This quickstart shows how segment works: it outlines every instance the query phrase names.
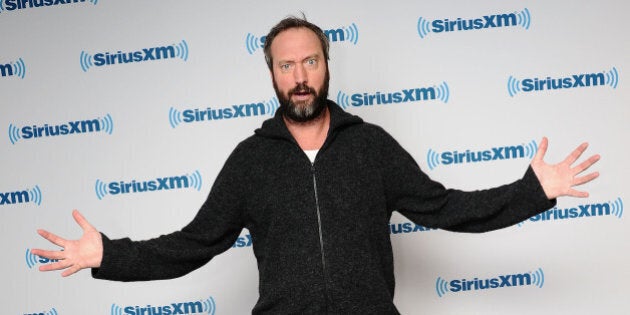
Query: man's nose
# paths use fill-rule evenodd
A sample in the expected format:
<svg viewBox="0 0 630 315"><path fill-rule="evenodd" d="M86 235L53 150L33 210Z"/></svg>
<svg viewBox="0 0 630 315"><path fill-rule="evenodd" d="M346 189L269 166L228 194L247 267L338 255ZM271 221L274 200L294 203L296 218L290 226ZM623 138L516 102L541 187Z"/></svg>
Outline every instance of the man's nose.
<svg viewBox="0 0 630 315"><path fill-rule="evenodd" d="M295 68L294 75L295 82L298 84L305 83L307 83L307 75L306 70L303 64L298 63Z"/></svg>

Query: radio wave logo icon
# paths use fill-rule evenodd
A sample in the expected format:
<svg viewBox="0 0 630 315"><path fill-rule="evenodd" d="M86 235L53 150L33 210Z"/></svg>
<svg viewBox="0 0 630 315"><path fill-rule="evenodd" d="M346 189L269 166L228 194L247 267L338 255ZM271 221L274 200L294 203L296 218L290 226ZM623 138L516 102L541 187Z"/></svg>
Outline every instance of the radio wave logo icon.
<svg viewBox="0 0 630 315"><path fill-rule="evenodd" d="M450 96L450 91L447 83L445 82L441 82L443 83L436 88L437 94L436 98L447 104Z"/></svg>
<svg viewBox="0 0 630 315"><path fill-rule="evenodd" d="M41 205L42 201L42 194L40 189L38 185L37 184L34 188L28 191L29 192L29 196L31 201L39 206Z"/></svg>
<svg viewBox="0 0 630 315"><path fill-rule="evenodd" d="M80 64L83 71L86 72L90 67L94 66L93 60L93 56L89 54L84 51L81 51L80 58Z"/></svg>
<svg viewBox="0 0 630 315"><path fill-rule="evenodd" d="M426 36L431 32L430 25L431 23L427 20L422 17L419 17L417 24L417 30L419 35L422 39Z"/></svg>
<svg viewBox="0 0 630 315"><path fill-rule="evenodd" d="M100 121L102 130L110 135L113 133L113 126L114 128L113 120L110 114L106 114L103 118L100 118Z"/></svg>
<svg viewBox="0 0 630 315"><path fill-rule="evenodd" d="M260 48L262 48L261 39L262 38L257 37L250 33L248 33L245 40L246 48L248 52L250 55Z"/></svg>
<svg viewBox="0 0 630 315"><path fill-rule="evenodd" d="M214 315L216 310L216 305L214 299L211 297L210 297L204 301L203 302L203 311L210 315Z"/></svg>
<svg viewBox="0 0 630 315"><path fill-rule="evenodd" d="M58 315L58 313L55 308L50 309L52 310L46 312L45 315ZM93 0L95 1L97 0Z"/></svg>
<svg viewBox="0 0 630 315"><path fill-rule="evenodd" d="M524 146L526 151L525 152L525 156L526 156L531 159L534 157L538 149L538 146L536 141L533 140Z"/></svg>
<svg viewBox="0 0 630 315"><path fill-rule="evenodd" d="M440 154L436 152L431 149L430 148L427 154L427 165L429 166L430 170L432 170L437 167L440 163L440 159L439 158Z"/></svg>
<svg viewBox="0 0 630 315"><path fill-rule="evenodd" d="M115 304L112 304L111 307L111 312L110 310L111 315L123 315L123 309L119 306Z"/></svg>
<svg viewBox="0 0 630 315"><path fill-rule="evenodd" d="M14 144L19 140L22 138L19 131L19 128L18 128L12 124L9 125L8 133L9 139L12 144Z"/></svg>
<svg viewBox="0 0 630 315"><path fill-rule="evenodd" d="M436 286L435 286L438 296L441 297L447 293L448 292L449 292L448 286L448 282L440 277L438 277L436 281Z"/></svg>
<svg viewBox="0 0 630 315"><path fill-rule="evenodd" d="M517 24L520 25L527 30L529 30L531 23L531 16L529 10L526 8L520 12L516 12L517 20Z"/></svg>
<svg viewBox="0 0 630 315"><path fill-rule="evenodd" d="M539 269L531 273L531 280L533 285L539 288L541 288L544 286L545 278L542 268L539 268Z"/></svg>
<svg viewBox="0 0 630 315"><path fill-rule="evenodd" d="M101 200L108 194L107 188L107 184L97 179L95 185L95 191L98 199Z"/></svg>
<svg viewBox="0 0 630 315"><path fill-rule="evenodd" d="M13 63L12 64L14 74L22 79L24 79L26 71L26 66L22 58L19 58L18 60Z"/></svg>
<svg viewBox="0 0 630 315"><path fill-rule="evenodd" d="M353 23L349 26L344 28L345 34L345 39L351 42L356 46L359 38L359 32L358 28L355 23Z"/></svg>
<svg viewBox="0 0 630 315"><path fill-rule="evenodd" d="M508 79L507 86L508 92L511 97L512 97L518 93L521 92L520 84L520 80L517 79L512 76L511 75Z"/></svg>
<svg viewBox="0 0 630 315"><path fill-rule="evenodd" d="M26 252L25 258L26 262L28 268L31 269L38 263L38 259L36 255L33 254L30 250L31 249L27 249Z"/></svg>
<svg viewBox="0 0 630 315"><path fill-rule="evenodd" d="M279 103L278 99L274 97L269 101L265 103L266 112L271 116L274 116L276 111L279 107Z"/></svg>
<svg viewBox="0 0 630 315"><path fill-rule="evenodd" d="M349 102L350 97L348 95L341 91L339 91L337 95L337 103L344 109L348 108L350 105L350 100Z"/></svg>
<svg viewBox="0 0 630 315"><path fill-rule="evenodd" d="M613 67L610 71L606 72L604 72L605 74L606 79L605 83L616 89L618 84L619 79L619 75L617 70L616 67Z"/></svg>
<svg viewBox="0 0 630 315"><path fill-rule="evenodd" d="M623 202L621 198L620 197L613 201L608 203L611 205L611 213L618 218L621 219L623 215Z"/></svg>
<svg viewBox="0 0 630 315"><path fill-rule="evenodd" d="M194 188L198 191L200 191L202 187L203 181L202 182L202 177L199 171L197 169L193 174L189 175L188 176L188 177L190 181L190 186Z"/></svg>
<svg viewBox="0 0 630 315"><path fill-rule="evenodd" d="M186 41L182 40L180 43L172 45L175 49L175 56L185 61L187 61L189 53L188 45Z"/></svg>
<svg viewBox="0 0 630 315"><path fill-rule="evenodd" d="M172 107L171 107L169 111L169 122L172 128L176 128L182 121L181 115L182 116L181 112L176 109Z"/></svg>

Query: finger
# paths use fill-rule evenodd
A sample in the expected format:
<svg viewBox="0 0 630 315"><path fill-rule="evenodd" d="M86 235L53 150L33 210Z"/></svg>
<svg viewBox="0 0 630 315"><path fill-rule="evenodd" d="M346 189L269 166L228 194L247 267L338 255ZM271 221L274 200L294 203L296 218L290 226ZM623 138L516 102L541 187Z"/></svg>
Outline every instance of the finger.
<svg viewBox="0 0 630 315"><path fill-rule="evenodd" d="M62 270L67 268L71 266L71 264L64 260L60 260L60 261L53 263L45 264L39 267L39 271L44 271L42 272L51 271Z"/></svg>
<svg viewBox="0 0 630 315"><path fill-rule="evenodd" d="M599 174L598 172L594 172L587 175L580 177L576 177L573 182L573 185L576 186L581 185L587 183L591 181L599 176Z"/></svg>
<svg viewBox="0 0 630 315"><path fill-rule="evenodd" d="M56 245L61 247L65 247L66 240L52 233L45 230L40 229L36 231L39 233L38 234L47 240Z"/></svg>
<svg viewBox="0 0 630 315"><path fill-rule="evenodd" d="M589 196L589 193L585 191L579 191L574 189L570 189L566 194L568 196L576 197L581 198L585 198Z"/></svg>
<svg viewBox="0 0 630 315"><path fill-rule="evenodd" d="M598 161L599 161L600 157L599 155L594 155L585 161L581 163L573 169L575 174L578 174L586 170L591 166Z"/></svg>
<svg viewBox="0 0 630 315"><path fill-rule="evenodd" d="M32 249L31 252L34 255L43 257L49 259L53 259L60 260L65 258L64 252L62 251L52 251L37 249Z"/></svg>
<svg viewBox="0 0 630 315"><path fill-rule="evenodd" d="M84 231L88 230L93 229L93 227L83 216L77 209L73 210L72 215L74 219L77 223Z"/></svg>
<svg viewBox="0 0 630 315"><path fill-rule="evenodd" d="M588 147L588 143L584 142L586 143L583 143L574 150L567 156L563 162L569 165L572 165L582 154L586 149Z"/></svg>
<svg viewBox="0 0 630 315"><path fill-rule="evenodd" d="M540 143L537 151L533 159L533 160L537 161L541 161L543 160L547 150L548 146L548 139L545 137L543 137Z"/></svg>
<svg viewBox="0 0 630 315"><path fill-rule="evenodd" d="M76 265L74 265L70 267L62 272L61 276L63 277L67 277L76 273L82 269L78 266Z"/></svg>

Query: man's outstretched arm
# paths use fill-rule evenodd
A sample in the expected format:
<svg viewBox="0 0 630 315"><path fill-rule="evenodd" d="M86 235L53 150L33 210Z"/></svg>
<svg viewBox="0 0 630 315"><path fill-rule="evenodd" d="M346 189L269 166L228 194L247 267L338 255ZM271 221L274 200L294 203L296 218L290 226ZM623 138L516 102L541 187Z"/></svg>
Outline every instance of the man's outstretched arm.
<svg viewBox="0 0 630 315"><path fill-rule="evenodd" d="M45 230L39 229L37 232L44 238L63 249L56 251L37 249L33 249L32 254L51 259L58 260L56 263L48 264L39 267L40 271L64 270L61 275L65 277L69 276L85 268L96 268L100 267L103 255L103 247L101 235L81 214L78 210L72 212L73 217L77 223L83 230L83 234L79 240L69 240L65 239Z"/></svg>

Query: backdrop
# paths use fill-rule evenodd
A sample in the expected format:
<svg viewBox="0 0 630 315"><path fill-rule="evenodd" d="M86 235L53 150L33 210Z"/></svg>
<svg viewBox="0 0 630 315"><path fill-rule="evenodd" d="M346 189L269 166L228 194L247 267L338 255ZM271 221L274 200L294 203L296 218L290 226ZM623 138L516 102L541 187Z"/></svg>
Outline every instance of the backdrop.
<svg viewBox="0 0 630 315"><path fill-rule="evenodd" d="M230 151L274 113L278 105L263 58L262 45L270 27L289 14L304 12L309 20L321 26L331 39L331 97L348 111L385 128L410 152L427 174L448 186L467 190L482 189L514 181L524 173L543 135L551 138L547 161L557 163L584 140L591 144L587 154L600 153L603 157L596 167L602 177L583 188L592 194L586 199L561 198L555 208L515 226L486 234L458 234L416 226L396 213L391 220L391 238L395 251L396 305L403 314L621 314L630 309L629 232L623 205L630 197L625 180L630 177L627 165L630 91L626 82L630 51L627 1L318 1L233 1L5 0L0 1L0 29L4 30L0 50L0 126L4 132L0 139L0 215L3 285L2 314L130 314L241 314L249 314L257 299L258 274L246 229L234 247L191 274L169 281L126 283L93 280L88 270L69 278L36 270L50 261L29 252L34 247L54 248L35 233L42 227L69 238L78 238L82 233L71 217L72 209L80 209L89 221L112 238L146 239L180 229L194 217ZM140 191L145 182L151 189Z"/></svg>

